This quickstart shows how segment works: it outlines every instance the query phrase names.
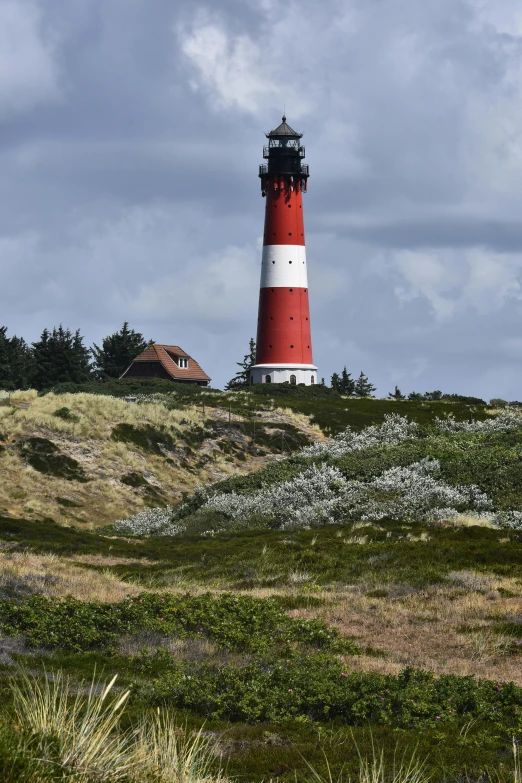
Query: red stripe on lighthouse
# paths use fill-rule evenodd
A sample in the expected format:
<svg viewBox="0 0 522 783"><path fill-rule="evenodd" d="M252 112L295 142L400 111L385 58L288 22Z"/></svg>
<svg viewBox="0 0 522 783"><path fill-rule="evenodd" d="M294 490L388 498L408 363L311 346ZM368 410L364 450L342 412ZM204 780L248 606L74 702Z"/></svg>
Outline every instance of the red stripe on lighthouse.
<svg viewBox="0 0 522 783"><path fill-rule="evenodd" d="M275 189L269 184L266 195L265 223L264 234L264 245L287 244L295 245L300 244L305 245L304 230L304 223L302 203L302 194L299 188L292 191L289 187L287 190Z"/></svg>
<svg viewBox="0 0 522 783"><path fill-rule="evenodd" d="M311 337L307 289L297 288L293 289L281 288L262 288L260 292L256 363L261 364L312 364Z"/></svg>

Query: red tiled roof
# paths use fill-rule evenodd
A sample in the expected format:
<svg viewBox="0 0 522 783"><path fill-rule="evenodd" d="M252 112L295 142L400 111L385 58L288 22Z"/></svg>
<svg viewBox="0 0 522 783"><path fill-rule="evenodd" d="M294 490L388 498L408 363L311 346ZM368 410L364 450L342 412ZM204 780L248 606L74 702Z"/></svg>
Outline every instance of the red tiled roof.
<svg viewBox="0 0 522 783"><path fill-rule="evenodd" d="M170 376L176 380L203 380L210 381L211 379L203 370L195 360L178 346L166 345L158 344L154 343L146 348L139 356L135 358L130 366L121 377L125 377L135 362L145 361L150 362L159 362ZM184 369L180 368L176 361L178 357L188 358L188 368Z"/></svg>

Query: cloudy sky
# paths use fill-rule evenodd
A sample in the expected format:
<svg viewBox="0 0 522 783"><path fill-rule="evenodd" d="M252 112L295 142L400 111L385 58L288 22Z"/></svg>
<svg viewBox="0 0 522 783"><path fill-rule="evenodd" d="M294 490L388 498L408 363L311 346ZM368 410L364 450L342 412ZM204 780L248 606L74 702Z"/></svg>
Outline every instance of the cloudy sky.
<svg viewBox="0 0 522 783"><path fill-rule="evenodd" d="M363 368L383 396L395 387L522 399L522 6L515 0L235 0L207 3L187 0L0 0L0 323L30 341L55 323L82 330L88 344L119 328L124 320L155 341L179 344L198 359L218 387L229 379L255 331L264 205L257 176L265 133L279 123L284 105L291 125L303 132L311 174L305 209L315 361L326 378L345 365L356 375Z"/></svg>

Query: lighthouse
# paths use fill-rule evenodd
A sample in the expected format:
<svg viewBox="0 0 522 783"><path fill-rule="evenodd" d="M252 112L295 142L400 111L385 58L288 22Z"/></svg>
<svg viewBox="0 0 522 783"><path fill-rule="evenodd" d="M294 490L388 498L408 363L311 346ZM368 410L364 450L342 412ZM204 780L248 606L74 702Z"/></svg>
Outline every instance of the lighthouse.
<svg viewBox="0 0 522 783"><path fill-rule="evenodd" d="M317 383L317 367L313 365L302 195L307 189L309 166L304 163L305 149L301 142L302 135L291 128L283 115L281 124L267 135L268 143L263 150L264 163L259 167L262 194L266 199L256 350L256 364L251 367L250 383L283 383L311 385Z"/></svg>

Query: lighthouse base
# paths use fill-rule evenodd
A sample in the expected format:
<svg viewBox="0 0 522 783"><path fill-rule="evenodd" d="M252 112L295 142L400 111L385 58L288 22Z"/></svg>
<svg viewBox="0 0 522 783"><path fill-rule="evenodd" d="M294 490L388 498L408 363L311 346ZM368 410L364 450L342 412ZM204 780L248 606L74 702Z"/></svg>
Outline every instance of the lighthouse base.
<svg viewBox="0 0 522 783"><path fill-rule="evenodd" d="M313 385L318 383L317 369L314 365L294 364L296 365L270 364L259 364L251 367L250 372L250 384L269 383L283 383Z"/></svg>

